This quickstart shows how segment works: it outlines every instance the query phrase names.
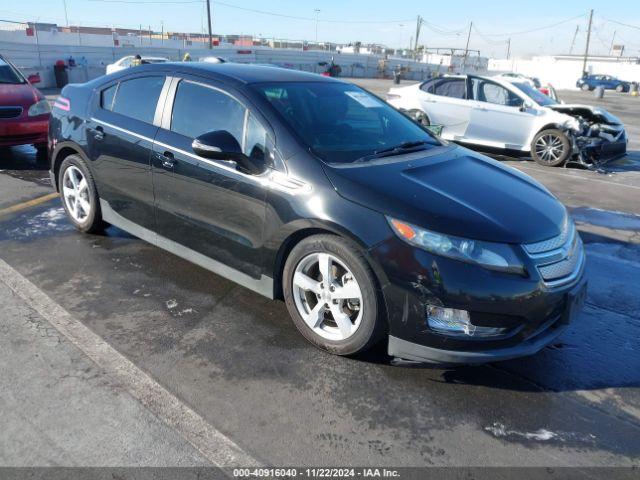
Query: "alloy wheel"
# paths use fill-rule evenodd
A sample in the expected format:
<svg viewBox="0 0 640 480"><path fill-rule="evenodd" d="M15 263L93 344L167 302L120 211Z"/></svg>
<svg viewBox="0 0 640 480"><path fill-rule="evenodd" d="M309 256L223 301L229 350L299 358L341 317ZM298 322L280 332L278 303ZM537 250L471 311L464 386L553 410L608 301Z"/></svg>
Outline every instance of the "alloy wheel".
<svg viewBox="0 0 640 480"><path fill-rule="evenodd" d="M69 213L74 220L79 223L83 223L90 216L92 208L90 198L90 194L87 181L80 169L71 164L65 171L63 178L63 196L65 204Z"/></svg>
<svg viewBox="0 0 640 480"><path fill-rule="evenodd" d="M332 254L324 253L313 253L302 259L296 266L292 282L292 293L297 310L307 326L314 332L325 339L336 341L346 340L356 332L361 323L363 312L363 302L361 289L354 275L344 262Z"/></svg>
<svg viewBox="0 0 640 480"><path fill-rule="evenodd" d="M549 163L553 163L559 160L562 156L564 152L564 148L562 140L559 136L552 134L542 135L536 142L535 147L537 156L543 161Z"/></svg>

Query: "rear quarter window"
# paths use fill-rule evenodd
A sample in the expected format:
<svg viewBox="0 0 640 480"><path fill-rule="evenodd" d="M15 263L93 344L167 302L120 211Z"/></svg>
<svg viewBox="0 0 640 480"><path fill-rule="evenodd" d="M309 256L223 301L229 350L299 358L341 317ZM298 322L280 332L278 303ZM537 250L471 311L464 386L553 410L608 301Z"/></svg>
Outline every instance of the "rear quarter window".
<svg viewBox="0 0 640 480"><path fill-rule="evenodd" d="M101 107L107 110L112 111L118 84L116 84L106 89L101 92Z"/></svg>

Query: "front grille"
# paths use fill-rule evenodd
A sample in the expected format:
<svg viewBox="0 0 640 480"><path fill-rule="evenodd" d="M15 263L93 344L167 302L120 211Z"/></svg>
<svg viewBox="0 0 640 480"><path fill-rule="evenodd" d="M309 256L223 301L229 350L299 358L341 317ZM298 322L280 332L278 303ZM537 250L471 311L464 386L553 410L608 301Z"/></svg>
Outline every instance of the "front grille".
<svg viewBox="0 0 640 480"><path fill-rule="evenodd" d="M572 255L558 262L538 267L538 269L542 277L546 281L554 281L571 275L577 268L582 256L582 249L575 249Z"/></svg>
<svg viewBox="0 0 640 480"><path fill-rule="evenodd" d="M0 119L10 119L19 117L23 113L23 108L19 106L0 106Z"/></svg>
<svg viewBox="0 0 640 480"><path fill-rule="evenodd" d="M572 221L567 220L562 231L558 236L542 241L523 245L525 250L536 265L542 279L549 286L554 287L566 284L575 280L582 268L584 261L584 254L581 240Z"/></svg>

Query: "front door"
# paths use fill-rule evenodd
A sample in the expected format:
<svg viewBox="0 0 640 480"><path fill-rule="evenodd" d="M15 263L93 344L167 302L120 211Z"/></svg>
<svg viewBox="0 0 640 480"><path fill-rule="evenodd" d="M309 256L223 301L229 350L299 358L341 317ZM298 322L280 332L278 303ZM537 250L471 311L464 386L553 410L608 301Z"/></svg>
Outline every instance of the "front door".
<svg viewBox="0 0 640 480"><path fill-rule="evenodd" d="M226 130L236 137L245 153L266 162L271 141L262 119L248 109L237 93L197 78L174 78L162 121L153 149L153 174L158 234L254 279L261 277L261 258L266 202L266 175L250 175L239 170L233 161L215 161L202 158L194 153L191 146L194 138L211 131Z"/></svg>
<svg viewBox="0 0 640 480"><path fill-rule="evenodd" d="M475 144L504 149L524 150L535 118L534 112L527 108L523 108L524 99L517 95L512 91L497 83L483 78L470 77L470 89L472 93L473 105L469 127L466 134L467 140Z"/></svg>
<svg viewBox="0 0 640 480"><path fill-rule="evenodd" d="M95 173L96 186L101 199L108 202L110 207L121 216L148 229L155 229L155 222L151 168L150 161L154 138L158 129L154 123L158 101L165 82L164 75L153 75L128 78L108 86L100 92L94 104L91 117L88 121L86 132L89 156Z"/></svg>

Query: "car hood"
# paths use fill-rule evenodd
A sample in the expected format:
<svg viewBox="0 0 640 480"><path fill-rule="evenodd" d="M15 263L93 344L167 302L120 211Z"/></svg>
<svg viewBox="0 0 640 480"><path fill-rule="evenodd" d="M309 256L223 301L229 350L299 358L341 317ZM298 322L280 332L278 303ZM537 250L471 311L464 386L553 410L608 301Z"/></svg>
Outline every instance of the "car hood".
<svg viewBox="0 0 640 480"><path fill-rule="evenodd" d="M572 116L580 116L592 121L599 123L622 125L622 122L619 118L605 110L600 108L587 105L575 104L559 104L557 105L553 105L547 106L547 108Z"/></svg>
<svg viewBox="0 0 640 480"><path fill-rule="evenodd" d="M444 146L397 157L388 157L364 164L338 165L325 165L326 173L339 195L382 213L441 233L487 241L507 243L529 243L547 239L560 234L566 215L565 207L544 187L531 178L512 168L462 147Z"/></svg>
<svg viewBox="0 0 640 480"><path fill-rule="evenodd" d="M23 84L0 84L0 105L11 106L21 106L26 109L42 98L43 98L39 91L27 83Z"/></svg>

